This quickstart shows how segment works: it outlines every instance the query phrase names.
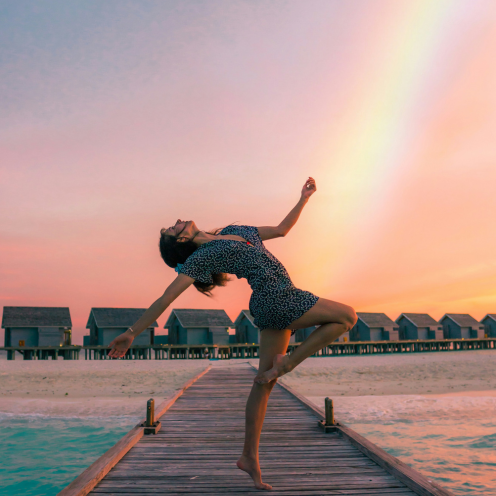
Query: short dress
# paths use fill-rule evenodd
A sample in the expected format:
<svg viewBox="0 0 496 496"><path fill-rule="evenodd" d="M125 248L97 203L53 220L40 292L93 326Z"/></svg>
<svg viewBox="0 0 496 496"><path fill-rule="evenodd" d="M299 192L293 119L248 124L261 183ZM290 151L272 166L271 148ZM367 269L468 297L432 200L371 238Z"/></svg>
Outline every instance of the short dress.
<svg viewBox="0 0 496 496"><path fill-rule="evenodd" d="M239 226L231 225L223 229L219 234L240 236L249 242L221 239L208 242L203 244L191 255L187 259L178 272L207 284L213 284L212 273L227 273L235 275L239 278L246 278L253 291L249 303L249 309L254 319L254 324L262 330L267 328L276 329L288 329L291 323L302 316L306 312L315 305L319 297L310 292L299 289L294 286L287 271L280 261L266 249L259 234L257 227L243 225Z"/></svg>

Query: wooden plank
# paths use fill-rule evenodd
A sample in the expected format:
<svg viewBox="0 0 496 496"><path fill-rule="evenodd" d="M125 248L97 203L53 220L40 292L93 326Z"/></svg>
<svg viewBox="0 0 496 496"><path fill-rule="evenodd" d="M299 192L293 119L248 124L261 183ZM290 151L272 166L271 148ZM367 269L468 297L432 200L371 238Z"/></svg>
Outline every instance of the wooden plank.
<svg viewBox="0 0 496 496"><path fill-rule="evenodd" d="M347 439L363 453L376 463L411 489L417 494L423 496L453 496L453 493L433 482L417 471L397 458L391 455L345 425L338 423L337 432ZM305 397L281 381L276 383L286 390L296 398L311 411L321 420L325 420L325 412ZM254 366L250 364L256 370Z"/></svg>
<svg viewBox="0 0 496 496"><path fill-rule="evenodd" d="M289 386L283 383L282 381L278 380L277 385L281 387L287 391L316 416L320 420L325 420L325 414L323 410L318 407L312 402L299 393L295 390Z"/></svg>
<svg viewBox="0 0 496 496"><path fill-rule="evenodd" d="M236 468L235 461L243 446L245 401L253 383L252 367L230 369L220 367L211 371L166 409L167 413L162 420L162 429L157 435L144 437L124 456L103 481L94 488L93 494L119 495L158 494L193 496L217 494L221 496L240 495L257 492L249 476ZM300 496L335 495L366 496L378 495L393 496L414 496L414 492L388 469L381 466L371 456L342 433L325 434L317 427L317 419L324 419L323 411L280 381L270 398L261 438L260 462L266 481L274 485L271 495Z"/></svg>
<svg viewBox="0 0 496 496"><path fill-rule="evenodd" d="M132 430L92 464L64 489L57 494L60 496L86 496L142 437L144 430L141 425L147 419L143 419L139 424L135 426ZM157 419L170 408L179 396L198 379L208 372L211 367L211 363L205 370L191 379L171 398L159 405L156 416Z"/></svg>
<svg viewBox="0 0 496 496"><path fill-rule="evenodd" d="M376 489L383 490L387 488L402 489L395 485L383 487L380 483L369 487L364 487L342 484L321 488L298 486L287 486L280 489L271 491L271 495L275 493L279 494L300 496L306 494L317 494L321 495L332 494L343 494L336 491L341 490L352 490L351 494L370 494L370 489ZM184 489L178 488L166 492L165 494L219 494L228 495L233 494L261 493L255 487L251 487L247 484L244 488L240 488L237 492L235 488L223 487L219 487L211 489L212 490L199 487L197 489L193 488L188 488ZM164 494L164 489L159 487L155 488L145 488L139 488L98 488L93 492L96 494L108 493L113 494ZM411 490L410 491L402 494L411 494Z"/></svg>
<svg viewBox="0 0 496 496"><path fill-rule="evenodd" d="M332 496L336 495L357 496L388 495L386 496L403 496L412 494L409 489L397 488L382 488L380 489L328 489L324 492L321 490L314 490L306 491L302 490L292 491L279 491L274 489L270 491L270 496L320 496L327 495ZM253 488L245 489L238 491L232 491L228 493L224 493L223 496L238 496L249 493L255 493L260 494L260 491ZM104 491L96 490L94 494L106 494L109 496L121 496L127 494L137 494L132 492L122 491L115 492L109 491ZM168 496L177 496L186 494L189 496L203 496L205 492L192 492L184 493L172 491L167 493ZM141 493L144 494L151 494L149 493Z"/></svg>
<svg viewBox="0 0 496 496"><path fill-rule="evenodd" d="M382 474L369 474L365 477L360 474L352 475L340 474L332 478L332 483L341 483L366 484L369 482L393 482L402 485L394 477L387 475L382 470ZM165 487L179 483L177 479L170 479L164 478L163 481L155 479L149 480L145 479L141 480L133 480L129 479L120 481L110 480L102 480L99 487L116 487L141 486L152 487L163 486ZM192 478L187 479L183 477L181 480L184 484L184 487L191 485L206 487L219 487L218 481L214 477L208 480L196 479L192 482ZM330 479L319 478L321 479L310 478L311 483L316 486L323 486L331 484ZM233 487L237 486L246 487L245 481L235 480L230 482L229 486ZM288 478L281 478L280 480L286 480L286 486Z"/></svg>
<svg viewBox="0 0 496 496"><path fill-rule="evenodd" d="M115 481L133 482L140 481L188 481L192 479L191 473L171 473L165 477L157 473L146 471L142 471L136 477L124 473L113 475L110 474L101 481L100 484L106 484ZM291 470L291 473L286 472L282 473L274 470L271 476L271 480L287 480L297 475L299 480L327 480L329 474L343 475L343 468L332 465L325 467L325 471L322 469L310 472L306 470ZM221 479L232 480L233 473L240 474L239 470L233 466L231 470L217 470L213 475L204 469L205 473L194 476L198 481L205 482L214 481L218 483ZM366 475L384 475L384 470L375 464L368 466L361 466L360 472Z"/></svg>

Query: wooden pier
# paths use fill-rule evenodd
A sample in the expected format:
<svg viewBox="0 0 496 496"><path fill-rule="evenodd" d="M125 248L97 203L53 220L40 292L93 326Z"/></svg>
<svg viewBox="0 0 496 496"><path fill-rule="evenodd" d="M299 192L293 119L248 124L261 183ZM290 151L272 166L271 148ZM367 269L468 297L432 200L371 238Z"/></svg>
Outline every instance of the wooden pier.
<svg viewBox="0 0 496 496"><path fill-rule="evenodd" d="M246 400L252 385L255 372L249 365L208 369L191 381L171 399L157 408L156 417L160 417L161 429L157 434L144 436L143 429L139 424L134 429L62 491L58 496L108 495L106 496L162 494L173 496L198 496L206 494L220 494L224 496L239 496L250 493L260 493L253 486L250 477L236 467L235 463L242 450L244 434L244 412ZM260 444L260 460L264 481L274 486L271 495L300 496L335 495L364 496L376 495L393 496L452 496L450 492L442 488L345 426L329 426L327 434L318 424L318 420L324 418L324 413L290 388L277 384L270 398Z"/></svg>
<svg viewBox="0 0 496 496"><path fill-rule="evenodd" d="M80 346L67 345L65 346L55 346L29 347L25 346L11 347L0 347L0 350L7 351L7 360L15 360L15 355L17 351L22 355L24 360L49 360L47 359L57 360L59 356L66 360L78 360L80 351L82 347Z"/></svg>
<svg viewBox="0 0 496 496"><path fill-rule="evenodd" d="M337 342L325 347L313 356L342 356L401 353L440 352L471 350L496 350L496 338L485 338L481 339L455 339L433 340L399 341L353 342ZM202 345L168 345L164 344L148 345L135 345L130 348L123 359L134 360L139 359L143 360L198 359L212 358L221 360L239 358L259 358L259 344L238 343L239 344L219 345L206 344ZM84 350L84 356L86 360L102 360L109 359L108 354L110 350L108 346L80 346L75 345L56 347L0 347L0 350L7 351L8 360L14 360L16 352L22 353L24 360L39 359L56 359L60 356L67 360L78 359L80 351ZM288 347L288 351L292 352L301 343L291 343Z"/></svg>

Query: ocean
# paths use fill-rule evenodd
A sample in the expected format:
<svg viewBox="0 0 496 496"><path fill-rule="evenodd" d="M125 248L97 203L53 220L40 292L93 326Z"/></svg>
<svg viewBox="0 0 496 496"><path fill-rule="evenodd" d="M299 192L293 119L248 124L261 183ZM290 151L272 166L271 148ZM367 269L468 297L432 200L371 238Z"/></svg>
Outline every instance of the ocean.
<svg viewBox="0 0 496 496"><path fill-rule="evenodd" d="M138 422L141 418L60 418L30 415L18 416L0 414L0 496L50 496L55 495L66 486L109 448Z"/></svg>
<svg viewBox="0 0 496 496"><path fill-rule="evenodd" d="M428 396L412 395L341 397L335 406L336 418L395 456L458 495L474 494L487 496L496 494L496 397L493 392L479 393L475 396L468 394ZM0 414L0 496L15 495L35 496L55 495L109 448L139 421L141 417L99 417L69 418L28 415L10 415ZM324 398L313 396L312 401L323 407Z"/></svg>
<svg viewBox="0 0 496 496"><path fill-rule="evenodd" d="M439 395L410 395L341 397L335 404L335 418L350 427L386 451L414 468L429 478L458 495L467 495L471 494L492 496L496 495L496 400L495 391ZM322 408L324 407L324 397L308 398Z"/></svg>

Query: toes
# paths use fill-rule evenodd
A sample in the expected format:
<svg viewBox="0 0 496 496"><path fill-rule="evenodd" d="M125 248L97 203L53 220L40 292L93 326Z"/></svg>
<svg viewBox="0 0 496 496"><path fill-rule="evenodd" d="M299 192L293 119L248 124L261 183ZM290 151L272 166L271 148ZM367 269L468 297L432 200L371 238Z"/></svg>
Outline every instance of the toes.
<svg viewBox="0 0 496 496"><path fill-rule="evenodd" d="M259 484L255 486L258 489L267 490L271 490L272 488L273 487L268 484L262 483Z"/></svg>

